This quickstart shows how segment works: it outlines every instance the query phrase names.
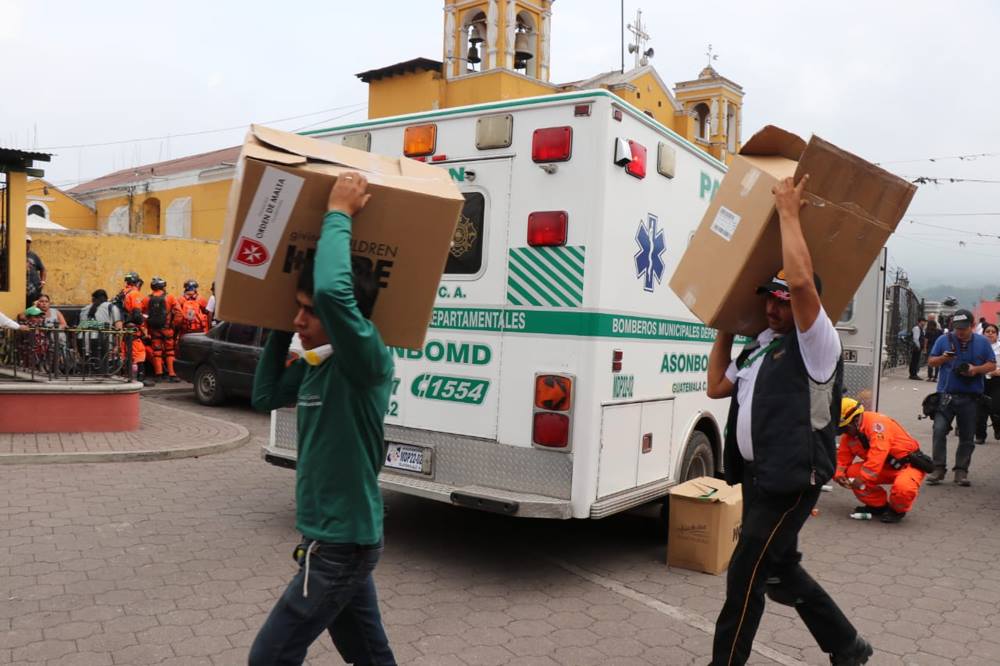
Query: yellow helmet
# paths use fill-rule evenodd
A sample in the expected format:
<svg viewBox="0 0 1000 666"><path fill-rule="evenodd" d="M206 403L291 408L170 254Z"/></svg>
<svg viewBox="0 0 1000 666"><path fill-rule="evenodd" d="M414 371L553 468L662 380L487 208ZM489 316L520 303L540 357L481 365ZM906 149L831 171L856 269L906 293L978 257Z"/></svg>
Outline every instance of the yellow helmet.
<svg viewBox="0 0 1000 666"><path fill-rule="evenodd" d="M856 416L864 412L864 406L853 398L846 397L842 399L839 427L846 427Z"/></svg>

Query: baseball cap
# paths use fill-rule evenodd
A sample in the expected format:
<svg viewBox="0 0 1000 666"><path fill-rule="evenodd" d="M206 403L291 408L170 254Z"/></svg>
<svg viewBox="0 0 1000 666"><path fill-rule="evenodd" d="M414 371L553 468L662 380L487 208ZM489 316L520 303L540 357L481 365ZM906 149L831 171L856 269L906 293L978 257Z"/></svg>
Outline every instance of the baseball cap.
<svg viewBox="0 0 1000 666"><path fill-rule="evenodd" d="M784 301L790 301L791 297L790 290L784 270L782 269L765 284L760 286L756 290L756 294L768 294ZM822 284L818 274L814 273L814 283L818 293L822 295Z"/></svg>
<svg viewBox="0 0 1000 666"><path fill-rule="evenodd" d="M971 327L973 319L973 315L969 310L961 309L956 311L951 320L952 327L955 329L963 329Z"/></svg>
<svg viewBox="0 0 1000 666"><path fill-rule="evenodd" d="M36 306L32 306L25 309L25 314L29 316L38 316L43 314L42 310Z"/></svg>
<svg viewBox="0 0 1000 666"><path fill-rule="evenodd" d="M26 234L26 241L28 242L32 242L32 238L30 234Z"/></svg>

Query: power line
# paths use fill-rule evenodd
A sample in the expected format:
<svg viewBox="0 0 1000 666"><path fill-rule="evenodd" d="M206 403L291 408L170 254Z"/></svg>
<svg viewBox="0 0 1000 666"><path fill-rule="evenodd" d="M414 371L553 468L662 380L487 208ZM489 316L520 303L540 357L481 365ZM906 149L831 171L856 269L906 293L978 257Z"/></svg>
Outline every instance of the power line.
<svg viewBox="0 0 1000 666"><path fill-rule="evenodd" d="M911 216L916 217L954 217L977 216L1000 216L1000 212L967 212L963 213L907 213Z"/></svg>
<svg viewBox="0 0 1000 666"><path fill-rule="evenodd" d="M356 109L322 120L297 128L291 131L297 132L318 125L324 124L355 113L366 110L364 107Z"/></svg>
<svg viewBox="0 0 1000 666"><path fill-rule="evenodd" d="M984 238L995 238L1000 239L1000 235L996 234L991 234L961 229L954 229L950 227L912 220L905 220L910 224L922 226L944 230L953 233L971 235Z"/></svg>
<svg viewBox="0 0 1000 666"><path fill-rule="evenodd" d="M240 125L230 127L151 137L129 139L95 143L58 146L50 146L38 149L44 151L65 150L126 144L153 141L218 133L246 128L249 124L245 123ZM306 114L264 121L260 124L269 124L304 118L324 113L355 107L365 106L368 102L360 102L352 104L329 108Z"/></svg>
<svg viewBox="0 0 1000 666"><path fill-rule="evenodd" d="M963 178L939 177L920 176L916 177L907 176L907 178L912 178L911 182L915 184L936 184L936 185L952 183L970 183L993 184L1000 184L1000 180L973 179Z"/></svg>
<svg viewBox="0 0 1000 666"><path fill-rule="evenodd" d="M930 162L935 162L956 159L962 161L972 161L981 158L986 158L1000 156L1000 152L994 152L990 153L984 153L946 156L922 158L876 162L874 164L878 166L889 164L894 164L913 163L929 161Z"/></svg>

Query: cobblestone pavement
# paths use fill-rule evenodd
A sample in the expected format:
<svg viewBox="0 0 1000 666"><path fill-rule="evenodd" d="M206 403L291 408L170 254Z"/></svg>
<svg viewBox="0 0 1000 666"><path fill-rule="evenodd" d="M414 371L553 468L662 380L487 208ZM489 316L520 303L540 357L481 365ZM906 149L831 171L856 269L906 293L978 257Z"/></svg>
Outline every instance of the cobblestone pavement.
<svg viewBox="0 0 1000 666"><path fill-rule="evenodd" d="M105 664L243 664L249 645L273 602L295 571L290 553L295 541L292 472L262 463L258 447L267 433L267 419L238 404L216 409L201 408L183 394L143 399L238 421L252 431L255 442L225 454L163 462L92 465L25 465L0 468L0 663ZM724 592L724 578L665 567L664 546L652 508L598 521L555 522L505 518L389 493L385 555L376 572L387 630L401 664L453 665L706 664L710 653L711 629ZM878 650L871 664L1000 664L1000 535L995 528L1000 502L1000 444L992 442L974 453L971 489L948 484L924 489L913 514L898 526L847 519L854 497L839 488L822 496L819 515L808 522L801 539L807 567L827 588ZM791 609L771 604L767 609L751 664L827 664ZM884 383L882 410L894 415L929 447L929 422L916 420L917 406L931 384L892 379ZM325 636L311 650L309 664L341 664Z"/></svg>
<svg viewBox="0 0 1000 666"><path fill-rule="evenodd" d="M171 451L209 444L236 440L246 436L244 427L218 418L221 414L194 415L169 404L152 400L142 400L140 411L140 430L130 432L98 433L56 433L18 434L0 433L0 462L5 454L29 454L108 453L112 452L129 453L156 451Z"/></svg>

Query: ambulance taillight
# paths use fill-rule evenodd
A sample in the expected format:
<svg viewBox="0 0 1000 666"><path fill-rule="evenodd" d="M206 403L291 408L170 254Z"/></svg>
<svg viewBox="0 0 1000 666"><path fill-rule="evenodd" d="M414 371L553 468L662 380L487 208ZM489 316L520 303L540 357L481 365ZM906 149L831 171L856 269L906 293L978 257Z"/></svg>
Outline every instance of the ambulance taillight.
<svg viewBox="0 0 1000 666"><path fill-rule="evenodd" d="M612 373L618 373L622 370L623 362L623 350L615 349L612 353Z"/></svg>
<svg viewBox="0 0 1000 666"><path fill-rule="evenodd" d="M570 160L572 152L572 128L568 126L555 127L538 129L534 131L532 141L532 158L535 163L562 162Z"/></svg>
<svg viewBox="0 0 1000 666"><path fill-rule="evenodd" d="M416 157L432 155L435 151L436 147L436 132L437 128L436 123L406 127L404 133L404 155L407 157Z"/></svg>
<svg viewBox="0 0 1000 666"><path fill-rule="evenodd" d="M529 214L527 233L527 239L528 245L533 247L558 246L564 246L567 240L568 226L568 213L564 211L537 211Z"/></svg>
<svg viewBox="0 0 1000 666"><path fill-rule="evenodd" d="M534 408L532 430L532 440L534 445L545 448L569 450L571 441L570 432L571 416L573 400L573 377L551 374L539 374L535 376Z"/></svg>
<svg viewBox="0 0 1000 666"><path fill-rule="evenodd" d="M644 146L633 140L629 140L628 142L632 155L632 160L626 166L626 173L640 179L644 178L646 174L647 151Z"/></svg>
<svg viewBox="0 0 1000 666"><path fill-rule="evenodd" d="M534 414L533 431L533 442L540 447L566 449L569 445L569 419L567 415L548 412L538 412Z"/></svg>

